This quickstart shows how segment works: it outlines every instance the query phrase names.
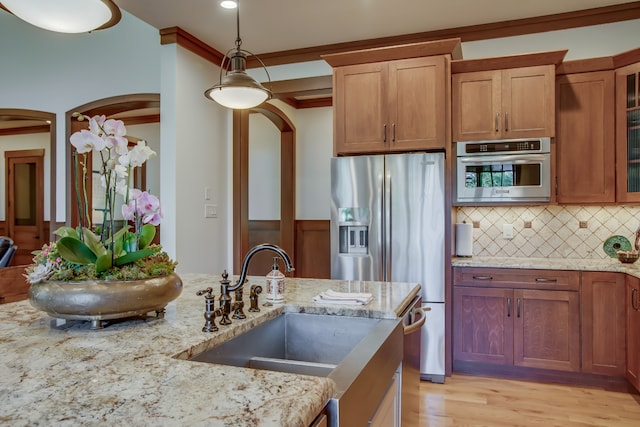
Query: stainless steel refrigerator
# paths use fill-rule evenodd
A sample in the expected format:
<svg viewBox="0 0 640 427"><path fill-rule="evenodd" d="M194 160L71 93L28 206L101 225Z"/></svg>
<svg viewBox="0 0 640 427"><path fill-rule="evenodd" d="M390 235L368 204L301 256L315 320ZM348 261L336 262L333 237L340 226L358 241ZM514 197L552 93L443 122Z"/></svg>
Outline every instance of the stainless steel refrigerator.
<svg viewBox="0 0 640 427"><path fill-rule="evenodd" d="M444 263L445 259L444 238L445 216L444 193L444 153L414 153L372 156L357 156L333 158L331 162L332 203L331 208L331 275L333 279L356 280L373 280L421 283L423 306L429 308L421 339L421 379L444 383L445 365L445 316Z"/></svg>

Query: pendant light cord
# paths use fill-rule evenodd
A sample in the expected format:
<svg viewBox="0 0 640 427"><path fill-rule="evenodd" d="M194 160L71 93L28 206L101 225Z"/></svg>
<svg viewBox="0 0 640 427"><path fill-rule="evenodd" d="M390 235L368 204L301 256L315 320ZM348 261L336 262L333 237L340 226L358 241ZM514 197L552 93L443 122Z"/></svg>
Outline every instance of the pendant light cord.
<svg viewBox="0 0 640 427"><path fill-rule="evenodd" d="M237 14L237 37L235 43L237 50L240 51L241 47L242 41L240 37L240 27L239 8L239 0L237 0L237 5L236 10Z"/></svg>

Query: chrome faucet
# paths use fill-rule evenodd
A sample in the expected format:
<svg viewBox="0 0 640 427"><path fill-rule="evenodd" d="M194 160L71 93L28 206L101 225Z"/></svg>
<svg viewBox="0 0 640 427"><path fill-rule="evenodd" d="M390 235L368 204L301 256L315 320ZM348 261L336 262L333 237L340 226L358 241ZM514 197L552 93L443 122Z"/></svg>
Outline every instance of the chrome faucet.
<svg viewBox="0 0 640 427"><path fill-rule="evenodd" d="M283 249L276 245L266 243L255 246L248 251L244 258L240 276L235 285L228 287L228 291L234 291L243 285L246 278L249 263L252 257L258 252L266 250L272 251L280 255L285 263L287 273L295 270L288 254Z"/></svg>

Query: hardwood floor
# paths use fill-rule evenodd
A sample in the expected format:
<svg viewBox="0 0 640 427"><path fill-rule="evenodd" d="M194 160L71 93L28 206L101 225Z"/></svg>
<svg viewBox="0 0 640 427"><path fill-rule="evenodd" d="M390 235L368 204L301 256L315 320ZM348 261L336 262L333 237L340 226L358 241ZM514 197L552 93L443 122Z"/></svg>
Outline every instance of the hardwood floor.
<svg viewBox="0 0 640 427"><path fill-rule="evenodd" d="M420 386L421 400L420 427L482 426L493 427L538 426L576 427L593 426L613 427L640 426L640 394L609 391L604 389L489 378L455 374L451 377L447 377L444 384L436 384L422 381Z"/></svg>

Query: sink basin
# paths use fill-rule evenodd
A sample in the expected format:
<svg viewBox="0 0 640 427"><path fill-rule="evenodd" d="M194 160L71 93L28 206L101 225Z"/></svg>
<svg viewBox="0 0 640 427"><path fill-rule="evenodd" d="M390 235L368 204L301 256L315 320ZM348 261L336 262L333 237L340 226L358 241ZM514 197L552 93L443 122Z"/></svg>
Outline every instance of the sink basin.
<svg viewBox="0 0 640 427"><path fill-rule="evenodd" d="M191 360L226 365L317 376L328 376L365 337L380 323L380 319L299 313L285 313L189 359Z"/></svg>

